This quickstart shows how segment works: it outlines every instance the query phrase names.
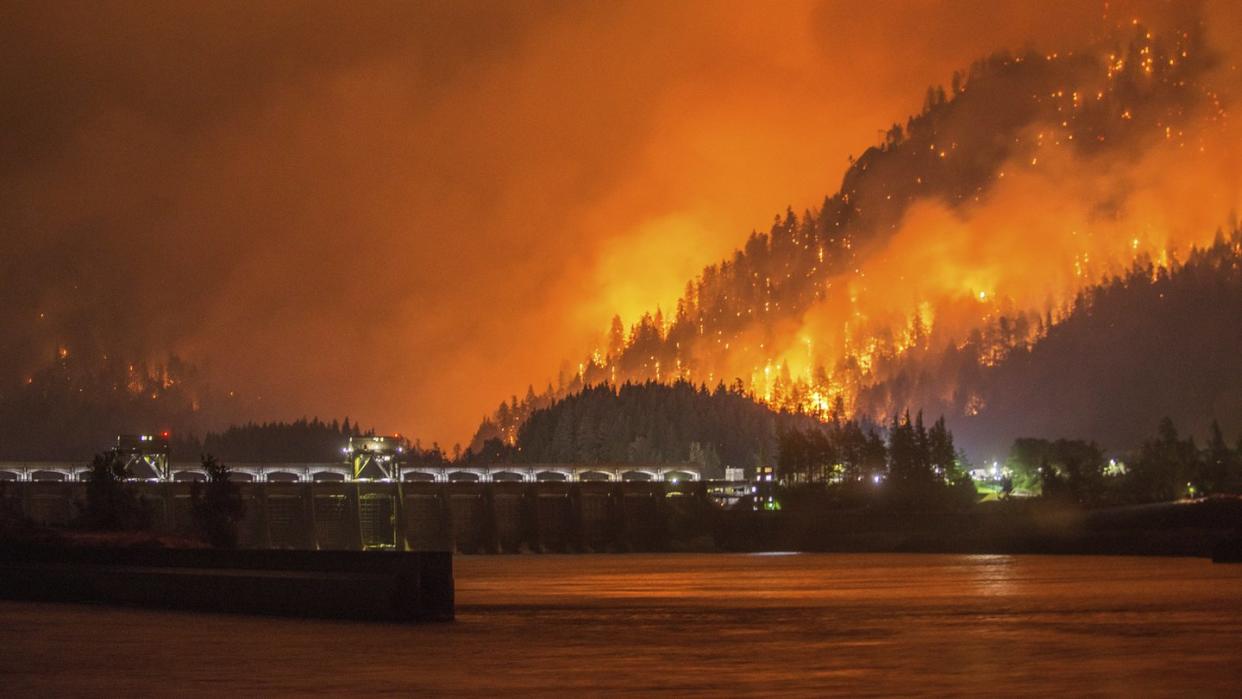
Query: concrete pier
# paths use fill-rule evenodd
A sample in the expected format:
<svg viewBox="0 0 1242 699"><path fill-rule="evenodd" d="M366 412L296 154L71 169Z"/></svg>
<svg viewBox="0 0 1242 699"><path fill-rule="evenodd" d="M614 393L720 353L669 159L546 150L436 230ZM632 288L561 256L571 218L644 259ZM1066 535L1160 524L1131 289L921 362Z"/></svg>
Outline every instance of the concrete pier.
<svg viewBox="0 0 1242 699"><path fill-rule="evenodd" d="M451 621L454 617L454 585L450 552L247 551L243 550L131 548L97 548L0 545L0 598L65 602L93 602L206 611L390 621Z"/></svg>

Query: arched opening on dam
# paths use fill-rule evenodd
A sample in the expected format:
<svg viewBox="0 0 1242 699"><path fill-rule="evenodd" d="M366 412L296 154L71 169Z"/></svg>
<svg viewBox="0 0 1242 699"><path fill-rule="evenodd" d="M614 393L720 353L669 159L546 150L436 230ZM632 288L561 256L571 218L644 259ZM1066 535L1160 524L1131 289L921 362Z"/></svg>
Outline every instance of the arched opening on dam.
<svg viewBox="0 0 1242 699"><path fill-rule="evenodd" d="M630 470L622 473L621 476L623 481L650 481L655 480L655 474L649 471L637 470Z"/></svg>

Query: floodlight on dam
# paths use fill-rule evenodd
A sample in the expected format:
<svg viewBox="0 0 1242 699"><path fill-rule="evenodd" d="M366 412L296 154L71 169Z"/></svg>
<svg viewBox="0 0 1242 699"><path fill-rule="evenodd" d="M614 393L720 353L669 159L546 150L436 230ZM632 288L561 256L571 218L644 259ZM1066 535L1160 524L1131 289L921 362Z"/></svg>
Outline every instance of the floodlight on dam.
<svg viewBox="0 0 1242 699"><path fill-rule="evenodd" d="M354 481L369 480L400 481L400 463L405 455L404 440L399 436L355 436L350 438L345 451L352 465L353 477Z"/></svg>
<svg viewBox="0 0 1242 699"><path fill-rule="evenodd" d="M387 436L351 436L344 450L351 464L357 496L360 539L364 550L390 550L404 548L401 484L401 462L405 457L405 442L399 435Z"/></svg>
<svg viewBox="0 0 1242 699"><path fill-rule="evenodd" d="M169 432L164 432L158 435L119 435L113 451L124 466L125 471L131 479L169 481L172 477L169 455Z"/></svg>

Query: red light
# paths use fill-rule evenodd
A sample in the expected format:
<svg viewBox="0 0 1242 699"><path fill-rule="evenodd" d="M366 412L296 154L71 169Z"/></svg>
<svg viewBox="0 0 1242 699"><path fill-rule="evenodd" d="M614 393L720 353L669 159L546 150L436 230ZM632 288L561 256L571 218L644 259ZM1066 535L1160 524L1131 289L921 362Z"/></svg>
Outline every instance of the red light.
<svg viewBox="0 0 1242 699"><path fill-rule="evenodd" d="M162 434L163 438L167 439L170 435L171 434L167 431L163 431Z"/></svg>

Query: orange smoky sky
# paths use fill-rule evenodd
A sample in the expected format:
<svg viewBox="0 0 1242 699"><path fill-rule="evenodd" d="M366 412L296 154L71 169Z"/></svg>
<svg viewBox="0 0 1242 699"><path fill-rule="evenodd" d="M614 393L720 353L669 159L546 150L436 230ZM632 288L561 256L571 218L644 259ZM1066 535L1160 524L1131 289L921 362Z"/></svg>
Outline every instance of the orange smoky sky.
<svg viewBox="0 0 1242 699"><path fill-rule="evenodd" d="M561 363L595 347L614 313L629 321L658 305L670 310L688 278L732 251L785 207L812 208L837 189L848 159L877 141L879 131L920 109L925 89L995 49L1070 49L1098 35L1104 13L1184 11L1186 4L890 0L877 2L716 2L670 3L409 2L9 3L0 8L0 354L12 372L59 345L88 341L154 356L172 351L206 368L216 387L262 397L245 419L351 415L369 425L446 443L467 442L480 417L509 395L554 380Z"/></svg>

